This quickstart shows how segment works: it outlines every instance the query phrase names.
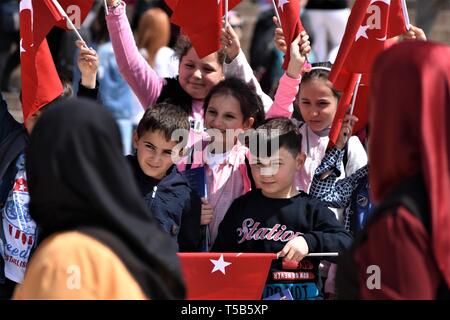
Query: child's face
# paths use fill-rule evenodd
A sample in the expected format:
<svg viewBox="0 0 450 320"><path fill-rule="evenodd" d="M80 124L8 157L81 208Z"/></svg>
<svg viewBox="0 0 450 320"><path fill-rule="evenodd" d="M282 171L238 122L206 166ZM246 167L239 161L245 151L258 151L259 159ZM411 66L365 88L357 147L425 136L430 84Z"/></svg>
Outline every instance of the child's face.
<svg viewBox="0 0 450 320"><path fill-rule="evenodd" d="M327 81L320 79L313 79L303 84L302 82L299 97L299 103L301 114L306 123L315 133L331 127L335 115L337 110L338 99L334 96L329 83Z"/></svg>
<svg viewBox="0 0 450 320"><path fill-rule="evenodd" d="M214 139L215 143L220 143L219 140L223 141L223 147L227 150L226 146L233 146L235 143L235 134L240 131L249 129L253 124L255 118L251 117L244 121L244 116L241 110L240 103L234 96L221 94L218 94L211 97L205 115L205 125L207 129L216 129L210 131L213 135L218 129L217 133L221 132L221 138L214 134Z"/></svg>
<svg viewBox="0 0 450 320"><path fill-rule="evenodd" d="M175 146L177 145L177 141L167 141L164 135L159 131L146 131L140 138L135 132L133 139L133 144L137 151L137 158L142 171L148 176L159 180L163 178L168 170L173 164L172 158L171 156Z"/></svg>
<svg viewBox="0 0 450 320"><path fill-rule="evenodd" d="M269 198L289 198L297 193L294 186L294 179L296 171L302 169L305 158L304 154L298 154L295 158L286 148L282 147L270 157L262 158L258 158L255 165L254 163L251 167L253 176L258 187L261 188L263 195Z"/></svg>
<svg viewBox="0 0 450 320"><path fill-rule="evenodd" d="M217 53L210 54L202 59L199 58L194 48L191 48L186 55L181 58L179 69L179 81L181 86L192 98L200 100L204 99L211 89L214 86L224 78L222 67L222 65L218 63Z"/></svg>

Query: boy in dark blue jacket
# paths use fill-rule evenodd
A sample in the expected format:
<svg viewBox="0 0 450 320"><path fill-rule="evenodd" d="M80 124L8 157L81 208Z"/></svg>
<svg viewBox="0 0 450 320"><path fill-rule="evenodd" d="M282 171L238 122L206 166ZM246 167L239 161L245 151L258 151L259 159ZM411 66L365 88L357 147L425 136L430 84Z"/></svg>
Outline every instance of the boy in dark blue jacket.
<svg viewBox="0 0 450 320"><path fill-rule="evenodd" d="M188 182L175 166L174 161L183 149L181 145L182 139L171 139L177 129L182 133L188 133L190 128L187 114L179 107L164 102L147 109L137 128L133 138L133 145L137 151L135 155L127 157L133 169L137 182L149 211L162 227L174 240L178 241L179 251L199 251L201 243L201 231L200 224L201 202L200 198L193 189L189 186Z"/></svg>

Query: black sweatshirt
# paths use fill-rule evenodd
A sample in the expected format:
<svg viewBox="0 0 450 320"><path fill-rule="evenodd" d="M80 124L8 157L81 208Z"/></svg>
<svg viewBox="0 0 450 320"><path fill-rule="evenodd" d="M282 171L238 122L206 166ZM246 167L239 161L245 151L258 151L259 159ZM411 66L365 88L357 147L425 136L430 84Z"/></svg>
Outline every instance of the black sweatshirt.
<svg viewBox="0 0 450 320"><path fill-rule="evenodd" d="M352 237L338 220L333 212L327 208L325 204L303 192L289 199L275 199L265 197L259 189L249 192L235 200L229 209L219 227L218 236L211 251L220 252L271 252L275 253L281 251L288 241L299 235L304 237L308 245L310 253L319 252L341 252L349 248L352 242ZM318 269L319 259L306 258L293 269L286 267L281 260L276 260L272 264L267 283L298 283L308 280L314 282L320 293L321 285ZM333 258L323 258L330 261L335 262Z"/></svg>

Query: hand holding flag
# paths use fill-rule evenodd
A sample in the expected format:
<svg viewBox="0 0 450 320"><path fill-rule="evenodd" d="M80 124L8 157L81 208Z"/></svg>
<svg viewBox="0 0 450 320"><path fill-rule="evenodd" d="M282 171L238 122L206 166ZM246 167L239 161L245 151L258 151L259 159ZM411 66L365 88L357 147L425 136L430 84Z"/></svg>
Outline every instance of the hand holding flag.
<svg viewBox="0 0 450 320"><path fill-rule="evenodd" d="M307 55L311 50L310 42L309 37L305 31L302 31L294 40L291 44L289 52L290 52L290 57L288 66L286 72L287 75L292 78L297 79L299 78L303 70L303 67L307 61Z"/></svg>
<svg viewBox="0 0 450 320"><path fill-rule="evenodd" d="M278 22L280 23L287 43L291 43L304 29L302 24L300 20L300 2L292 0L276 0L278 1L273 0L274 9L277 14ZM288 47L285 55L285 59L282 67L285 71L289 63L290 55L290 47Z"/></svg>
<svg viewBox="0 0 450 320"><path fill-rule="evenodd" d="M239 53L241 48L240 41L238 36L232 27L228 24L227 24L225 28L222 29L222 33L221 40L222 47L225 51L227 56L227 62L231 62L232 61L236 58Z"/></svg>
<svg viewBox="0 0 450 320"><path fill-rule="evenodd" d="M78 67L81 73L81 84L86 87L92 89L96 87L96 83L97 75L99 64L99 58L96 51L92 48L88 48L84 42L77 40L76 44L80 51L78 59L77 58Z"/></svg>
<svg viewBox="0 0 450 320"><path fill-rule="evenodd" d="M274 38L275 47L279 50L285 54L286 54L287 48L287 46L283 31L283 30L280 25L277 17L273 17L273 21L276 26Z"/></svg>

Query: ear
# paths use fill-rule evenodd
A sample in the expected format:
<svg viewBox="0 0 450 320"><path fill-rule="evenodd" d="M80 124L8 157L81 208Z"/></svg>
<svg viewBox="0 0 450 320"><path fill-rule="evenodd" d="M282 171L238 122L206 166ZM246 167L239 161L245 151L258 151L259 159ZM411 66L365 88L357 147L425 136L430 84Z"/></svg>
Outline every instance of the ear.
<svg viewBox="0 0 450 320"><path fill-rule="evenodd" d="M301 170L303 168L306 158L306 154L303 152L301 152L297 155L296 160L296 164L297 170Z"/></svg>
<svg viewBox="0 0 450 320"><path fill-rule="evenodd" d="M137 131L134 131L133 136L133 145L134 149L137 149L139 138L138 133L137 135Z"/></svg>
<svg viewBox="0 0 450 320"><path fill-rule="evenodd" d="M243 129L246 130L252 128L255 121L255 118L253 117L249 117L248 119L244 121L243 125Z"/></svg>

